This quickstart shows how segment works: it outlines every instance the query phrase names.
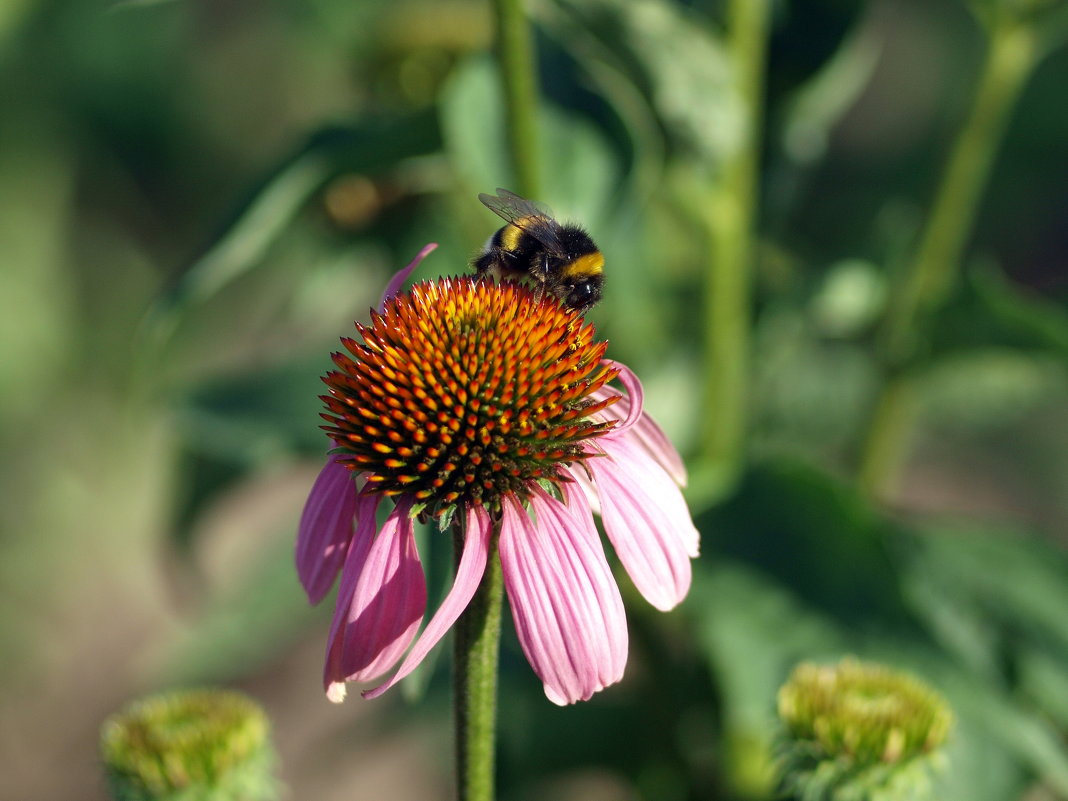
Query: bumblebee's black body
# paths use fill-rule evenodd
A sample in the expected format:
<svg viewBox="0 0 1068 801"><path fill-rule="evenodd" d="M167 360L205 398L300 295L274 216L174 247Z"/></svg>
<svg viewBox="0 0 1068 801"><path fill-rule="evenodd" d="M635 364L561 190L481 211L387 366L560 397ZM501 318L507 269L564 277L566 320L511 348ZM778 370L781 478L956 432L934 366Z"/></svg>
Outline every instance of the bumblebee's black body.
<svg viewBox="0 0 1068 801"><path fill-rule="evenodd" d="M480 275L490 275L497 279L528 276L538 282L566 306L581 312L588 310L602 297L604 257L587 233L575 225L562 225L533 203L499 187L497 196L479 194L479 200L509 223L494 233L472 265Z"/></svg>

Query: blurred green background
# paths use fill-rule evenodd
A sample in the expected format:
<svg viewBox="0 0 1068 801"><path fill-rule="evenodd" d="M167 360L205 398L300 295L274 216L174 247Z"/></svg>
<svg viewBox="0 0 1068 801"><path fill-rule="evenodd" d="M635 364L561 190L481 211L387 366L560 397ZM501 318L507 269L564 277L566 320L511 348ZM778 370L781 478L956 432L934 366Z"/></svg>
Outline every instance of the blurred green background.
<svg viewBox="0 0 1068 801"><path fill-rule="evenodd" d="M1065 4L1058 0L786 0L770 5L761 136L747 134L728 2L541 0L530 4L540 80L540 201L589 229L608 258L605 301L588 316L645 383L647 404L691 463L689 498L704 539L690 598L668 617L651 611L622 577L632 632L627 679L576 708L553 708L506 630L499 760L501 801L769 798L775 691L797 661L857 654L915 671L948 697L959 717L940 799L1068 799L1068 188ZM492 6L473 0L5 0L0 14L0 797L13 799L105 799L96 746L99 723L124 701L147 690L205 682L236 685L262 701L272 718L289 799L446 799L452 797L447 656L382 701L328 704L319 685L330 605L308 609L291 563L296 519L327 447L316 413L329 352L376 301L387 278L429 240L442 243L416 275L459 274L497 224L476 193L519 185L508 160ZM947 159L965 124L988 44L983 25L1005 13L1046 36L993 143L997 154L951 289L913 329L907 355L885 351L879 332L928 222ZM739 377L709 367L710 279L730 167L747 141L758 151L756 222L748 252ZM903 375L909 383L896 460L877 482L860 481L874 408ZM744 425L720 414L715 388L734 392ZM448 548L428 537L425 545L442 586ZM722 423L740 445L717 449L714 431Z"/></svg>

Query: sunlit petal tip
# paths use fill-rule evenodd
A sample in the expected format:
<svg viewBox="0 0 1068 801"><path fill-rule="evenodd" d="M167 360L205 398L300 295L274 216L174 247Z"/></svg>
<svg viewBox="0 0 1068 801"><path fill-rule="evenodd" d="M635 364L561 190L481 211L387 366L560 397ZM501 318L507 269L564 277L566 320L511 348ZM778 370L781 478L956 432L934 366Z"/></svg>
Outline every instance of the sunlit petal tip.
<svg viewBox="0 0 1068 801"><path fill-rule="evenodd" d="M423 247L411 262L393 276L387 285L381 297L378 307L380 310L388 300L399 292L401 288L412 272L416 269L423 259L438 247L438 243L430 243Z"/></svg>
<svg viewBox="0 0 1068 801"><path fill-rule="evenodd" d="M362 693L363 697L370 699L381 695L414 670L452 625L467 606L474 595L484 574L488 558L489 541L493 525L484 507L478 506L468 510L465 543L452 588L394 675L385 683Z"/></svg>
<svg viewBox="0 0 1068 801"><path fill-rule="evenodd" d="M332 456L316 478L304 507L299 524L295 555L298 576L311 604L317 604L330 591L344 560L353 530L354 519L357 513L357 489L351 472Z"/></svg>
<svg viewBox="0 0 1068 801"><path fill-rule="evenodd" d="M333 703L340 704L345 700L347 692L347 687L345 682L330 682L326 689L326 695L328 700Z"/></svg>
<svg viewBox="0 0 1068 801"><path fill-rule="evenodd" d="M627 653L627 629L622 600L598 539L590 535L580 515L539 489L530 499L539 523L535 525L521 504L513 498L505 499L501 524L500 549L504 579L520 644L531 666L543 683L547 698L559 705L587 699L596 692L622 679Z"/></svg>

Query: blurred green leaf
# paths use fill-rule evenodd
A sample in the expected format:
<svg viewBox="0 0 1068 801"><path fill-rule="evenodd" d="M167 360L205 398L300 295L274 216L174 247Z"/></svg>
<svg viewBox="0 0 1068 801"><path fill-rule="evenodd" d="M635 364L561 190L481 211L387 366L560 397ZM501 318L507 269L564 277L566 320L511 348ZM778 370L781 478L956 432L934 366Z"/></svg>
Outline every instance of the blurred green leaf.
<svg viewBox="0 0 1068 801"><path fill-rule="evenodd" d="M974 526L957 528L929 526L916 542L917 548L906 575L910 582L938 585L939 592L952 594L999 630L1003 636L1023 637L1065 656L1068 669L1068 557L1060 550L1032 536L1010 531L992 531ZM928 611L922 603L915 610L922 615Z"/></svg>
<svg viewBox="0 0 1068 801"><path fill-rule="evenodd" d="M1001 696L994 691L987 691L974 695L976 703L965 711L975 718L975 725L982 728L986 735L1000 744L1003 750L1063 795L1068 795L1068 752L1063 739L1063 733L1058 731L1043 717Z"/></svg>
<svg viewBox="0 0 1068 801"><path fill-rule="evenodd" d="M842 655L843 642L833 622L808 609L789 589L742 565L723 561L713 568L702 562L696 572L687 607L694 620L695 633L722 700L727 753L724 757L731 783L748 796L762 795L772 788L770 751L775 722L775 698L777 690L797 662L807 659L835 659Z"/></svg>
<svg viewBox="0 0 1068 801"><path fill-rule="evenodd" d="M544 187L545 197L535 199L550 206L554 214L562 219L578 219L592 226L610 211L610 201L619 181L619 170L611 147L597 128L589 121L549 105L542 105L540 122L540 147L544 155L540 184ZM441 106L442 129L446 150L467 185L478 191L489 191L498 186L507 187L514 183L505 143L503 109L500 79L493 60L485 57L473 57L459 66L443 94ZM499 220L486 213L490 233Z"/></svg>
<svg viewBox="0 0 1068 801"><path fill-rule="evenodd" d="M825 153L831 131L856 101L871 79L877 65L881 49L866 26L858 26L840 45L830 60L797 91L786 105L785 117L781 126L784 151L796 162L807 163L820 159Z"/></svg>
<svg viewBox="0 0 1068 801"><path fill-rule="evenodd" d="M999 334L1002 342L1010 341L1019 346L1029 346L1051 351L1061 356L1068 356L1068 310L1062 305L1028 292L1010 280L992 265L988 264L972 271L971 284L981 305L989 314L992 321L1001 327Z"/></svg>
<svg viewBox="0 0 1068 801"><path fill-rule="evenodd" d="M778 579L809 604L844 620L865 620L877 615L886 621L903 620L903 611L887 544L897 533L859 494L855 488L817 469L795 461L779 460L756 465L744 479L736 496L699 520L700 529L716 533L709 545L718 551L744 560Z"/></svg>
<svg viewBox="0 0 1068 801"><path fill-rule="evenodd" d="M1068 672L1065 655L1052 653L1044 648L1023 643L1016 646L1015 658L1021 694L1035 707L1057 725L1062 732L1068 731Z"/></svg>
<svg viewBox="0 0 1068 801"><path fill-rule="evenodd" d="M346 171L378 175L404 161L430 152L440 144L433 115L422 114L344 129L325 129L314 136L302 152L279 168L252 197L218 241L190 267L172 290L161 299L143 324L146 370L159 370L171 378L236 366L245 368L269 357L269 351L320 330L324 320L335 326L335 312L351 320L376 297L380 274L365 269L362 277L356 266L361 257L377 255L372 251L324 254L322 244L293 224L329 178ZM366 301L357 304L358 288L364 289Z"/></svg>
<svg viewBox="0 0 1068 801"><path fill-rule="evenodd" d="M556 0L556 4L571 17L573 25L584 27L605 44L601 57L610 58L647 94L670 141L683 152L694 155L703 169L715 170L723 157L736 149L745 133L742 127L743 109L737 96L723 42L705 20L679 4L656 0L620 3L609 0Z"/></svg>
<svg viewBox="0 0 1068 801"><path fill-rule="evenodd" d="M985 530L978 527L928 527L915 542L916 550L907 564L904 577L909 601L936 640L984 680L986 689L975 697L971 713L1014 755L1062 793L1068 792L1068 748L1047 719L1065 714L1063 701L1046 702L1045 695L1066 686L1062 677L1068 676L1068 556L1044 542L1018 532ZM1019 699L1003 696L1001 687L1010 684L1018 673L1024 695Z"/></svg>

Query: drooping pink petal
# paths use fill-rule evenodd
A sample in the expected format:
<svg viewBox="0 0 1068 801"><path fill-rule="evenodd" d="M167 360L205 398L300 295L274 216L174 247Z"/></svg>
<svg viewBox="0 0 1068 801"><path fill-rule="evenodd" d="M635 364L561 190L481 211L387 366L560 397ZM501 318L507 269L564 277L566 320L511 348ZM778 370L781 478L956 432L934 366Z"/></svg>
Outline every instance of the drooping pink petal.
<svg viewBox="0 0 1068 801"><path fill-rule="evenodd" d="M321 471L312 487L302 513L297 536L295 558L298 575L311 604L319 603L333 584L344 560L353 531L354 517L357 512L357 487L354 480L354 474L332 456Z"/></svg>
<svg viewBox="0 0 1068 801"><path fill-rule="evenodd" d="M416 268L426 256L438 247L437 243L429 243L421 249L412 261L405 267L396 273L388 283L382 295L378 306L378 310L382 308L388 299L397 294L409 276Z"/></svg>
<svg viewBox="0 0 1068 801"><path fill-rule="evenodd" d="M534 671L543 682L546 695L553 702L562 705L585 699L621 678L626 660L627 639L625 613L619 593L598 540L590 537L572 511L539 489L531 500L539 521L536 526L518 501L509 497L504 500L500 542L503 576L520 644Z"/></svg>
<svg viewBox="0 0 1068 801"><path fill-rule="evenodd" d="M471 601L483 577L487 563L489 542L492 531L492 525L489 515L483 507L478 506L468 511L464 547L452 588L394 675L385 683L363 693L364 698L374 698L382 694L414 670L455 622Z"/></svg>
<svg viewBox="0 0 1068 801"><path fill-rule="evenodd" d="M345 647L345 636L347 632L348 614L358 582L375 537L377 524L376 515L381 496L362 493L359 497L360 513L355 532L350 543L341 573L341 580L327 643L327 652L324 667L324 684L330 701L339 702L346 696L342 663Z"/></svg>
<svg viewBox="0 0 1068 801"><path fill-rule="evenodd" d="M700 533L694 524L684 497L680 489L673 479L642 445L629 437L600 439L595 445L642 484L649 496L656 499L659 507L670 521L670 528L680 536L690 558L697 558L700 554Z"/></svg>
<svg viewBox="0 0 1068 801"><path fill-rule="evenodd" d="M598 444L608 456L587 459L599 497L605 530L627 572L642 595L657 609L667 611L679 603L687 594L691 579L690 554L695 555L699 537L677 488L667 475L653 460L638 449L618 442Z"/></svg>
<svg viewBox="0 0 1068 801"><path fill-rule="evenodd" d="M604 436L612 438L625 436L637 441L670 476L680 487L687 486L687 471L680 454L654 419L643 409L631 429L616 428ZM633 411L631 401L628 395L623 395L618 401L597 414L603 419L623 421L629 419ZM614 389L603 387L590 395L592 399L599 400L618 394Z"/></svg>
<svg viewBox="0 0 1068 801"><path fill-rule="evenodd" d="M640 444L659 466L664 469L676 485L680 487L686 487L688 478L686 467L679 453L660 427L651 416L643 412L638 421L629 432L632 440ZM613 431L608 436L613 438Z"/></svg>
<svg viewBox="0 0 1068 801"><path fill-rule="evenodd" d="M390 515L364 557L358 552L364 541L355 539L342 574L342 584L331 630L324 675L328 698L335 701L343 700L345 681L367 681L382 675L396 663L411 642L422 620L426 605L427 594L425 578L416 548L412 522L409 516L410 502L400 502Z"/></svg>

